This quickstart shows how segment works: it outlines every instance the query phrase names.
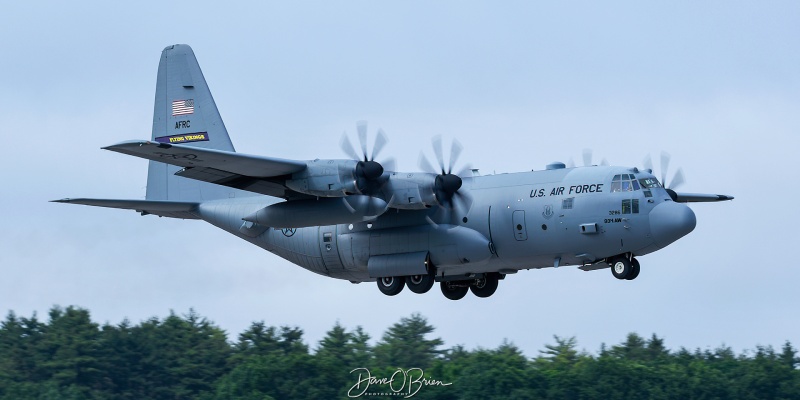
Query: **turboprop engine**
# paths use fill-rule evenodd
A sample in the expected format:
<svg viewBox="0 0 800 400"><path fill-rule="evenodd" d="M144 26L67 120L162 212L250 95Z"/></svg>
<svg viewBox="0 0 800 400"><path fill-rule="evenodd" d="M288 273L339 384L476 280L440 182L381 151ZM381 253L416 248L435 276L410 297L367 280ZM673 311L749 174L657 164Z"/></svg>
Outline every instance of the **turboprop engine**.
<svg viewBox="0 0 800 400"><path fill-rule="evenodd" d="M318 160L308 161L306 169L292 175L292 179L286 181L286 186L294 191L318 197L342 197L352 193L360 193L357 187L357 179L359 172L363 172L362 162L350 160ZM376 172L374 167L368 171L371 178ZM384 172L378 163L378 176Z"/></svg>

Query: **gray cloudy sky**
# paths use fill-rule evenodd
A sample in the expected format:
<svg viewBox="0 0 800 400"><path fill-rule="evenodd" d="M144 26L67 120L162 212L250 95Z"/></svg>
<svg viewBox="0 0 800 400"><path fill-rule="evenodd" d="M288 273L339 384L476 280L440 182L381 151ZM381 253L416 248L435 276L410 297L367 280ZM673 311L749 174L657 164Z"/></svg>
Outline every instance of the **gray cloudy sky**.
<svg viewBox="0 0 800 400"><path fill-rule="evenodd" d="M616 344L629 332L664 335L670 348L730 345L739 350L761 344L779 346L787 339L800 346L800 272L791 256L798 245L797 137L800 121L800 5L793 1L546 2L440 1L255 2L226 5L214 1L121 4L114 2L10 2L0 14L0 152L4 175L0 213L0 311L44 315L53 304L86 306L97 320L118 323L126 316L133 321L194 309L236 335L254 321L301 326L312 345L338 320L349 329L362 324L374 337L400 318L418 311L428 318L448 345L495 347L506 337L533 357L553 335L576 336L581 347L595 352L602 342ZM584 147L615 165L639 166L645 155L667 151L688 176L684 191L725 193L737 196L734 202L694 205L699 224L693 233L664 250L641 258L643 270L636 282L619 282L607 271L583 272L573 268L522 272L503 281L494 297L451 302L435 290L421 297L406 291L392 298L381 295L374 284L352 284L315 275L202 222L142 217L133 212L48 203L62 197L143 198L147 161L99 149L122 140L149 138L157 67L161 50L174 42L192 45L238 151L295 159L344 158L337 145L343 131L354 132L356 120L369 120L372 132L381 126L392 140L384 153L395 156L400 170L415 170L420 150L429 151L431 136L457 137L466 148L461 158L486 173L540 169L554 160L580 160Z"/></svg>

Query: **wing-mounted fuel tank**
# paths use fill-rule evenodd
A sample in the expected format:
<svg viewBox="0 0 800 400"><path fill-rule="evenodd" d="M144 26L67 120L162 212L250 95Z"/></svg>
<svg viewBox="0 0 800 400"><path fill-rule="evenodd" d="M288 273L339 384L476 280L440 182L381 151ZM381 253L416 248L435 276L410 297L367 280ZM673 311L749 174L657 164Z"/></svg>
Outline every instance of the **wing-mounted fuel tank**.
<svg viewBox="0 0 800 400"><path fill-rule="evenodd" d="M243 220L274 228L296 228L325 225L348 224L372 220L387 211L387 203L379 198L362 195L351 195L346 197L334 198L324 197L317 199L288 201L270 205L243 218Z"/></svg>

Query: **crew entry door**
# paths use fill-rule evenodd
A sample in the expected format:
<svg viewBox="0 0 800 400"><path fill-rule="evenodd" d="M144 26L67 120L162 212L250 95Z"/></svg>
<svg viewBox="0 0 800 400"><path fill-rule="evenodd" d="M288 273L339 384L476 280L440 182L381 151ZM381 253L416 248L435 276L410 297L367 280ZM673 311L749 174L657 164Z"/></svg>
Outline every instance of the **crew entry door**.
<svg viewBox="0 0 800 400"><path fill-rule="evenodd" d="M321 254L325 266L328 271L339 271L343 269L343 266L339 254L337 243L337 225L333 225L331 226L323 226L319 227L319 242Z"/></svg>

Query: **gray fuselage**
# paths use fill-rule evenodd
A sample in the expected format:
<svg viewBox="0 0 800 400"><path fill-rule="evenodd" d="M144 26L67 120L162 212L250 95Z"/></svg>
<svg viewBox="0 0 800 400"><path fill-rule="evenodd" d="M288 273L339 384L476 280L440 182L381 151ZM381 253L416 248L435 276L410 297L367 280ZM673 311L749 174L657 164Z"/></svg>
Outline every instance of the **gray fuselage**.
<svg viewBox="0 0 800 400"><path fill-rule="evenodd" d="M277 201L273 198L260 196L204 202L197 211L201 218L308 270L326 276L358 282L376 280L368 271L370 258L427 252L438 276L447 277L492 272L510 273L523 269L595 264L619 254L644 255L664 247L692 231L695 225L694 213L687 206L674 202L652 175L632 168L595 166L481 176L465 178L462 190L468 192L471 202L467 214L454 216L457 223L435 224L425 217L435 216L436 207L424 210L390 210L371 221L346 224L286 229L262 227L241 219ZM649 179L656 184L645 189L643 179Z"/></svg>

